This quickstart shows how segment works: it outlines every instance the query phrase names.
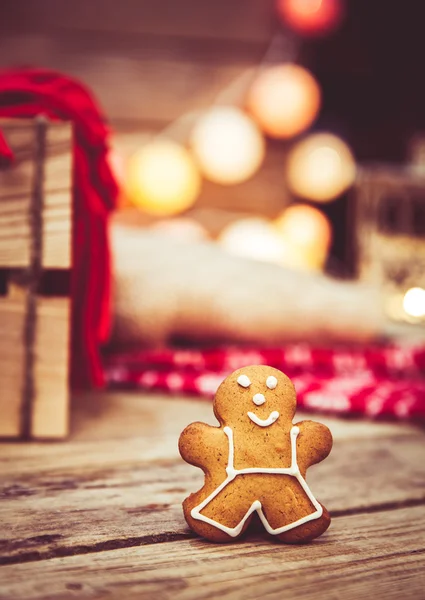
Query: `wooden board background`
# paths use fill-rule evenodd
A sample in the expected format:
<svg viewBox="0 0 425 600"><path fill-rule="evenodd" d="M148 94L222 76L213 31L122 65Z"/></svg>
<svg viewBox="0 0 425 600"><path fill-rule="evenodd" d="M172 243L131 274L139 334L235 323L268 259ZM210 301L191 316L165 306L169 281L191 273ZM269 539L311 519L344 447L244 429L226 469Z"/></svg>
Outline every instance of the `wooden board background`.
<svg viewBox="0 0 425 600"><path fill-rule="evenodd" d="M209 105L218 93L248 67L258 65L268 46L276 25L273 15L273 0L244 0L222 1L211 3L188 0L133 1L123 3L118 10L115 2L98 0L88 3L83 0L77 0L70 5L62 1L44 0L35 4L19 0L6 8L6 16L1 23L0 66L31 64L62 70L86 82L99 99L112 122L126 122L131 126L148 122L161 125L174 119L186 111Z"/></svg>
<svg viewBox="0 0 425 600"><path fill-rule="evenodd" d="M271 42L279 28L274 12L274 0L221 0L214 2L199 2L195 0L161 0L154 2L147 0L131 0L119 5L111 0L76 0L72 2L45 0L35 3L18 0L7 5L0 23L0 68L21 65L36 65L62 71L86 83L99 101L116 134L114 143L125 155L129 145L129 134L140 144L150 135L166 130L171 136L185 144L189 128L168 129L169 125L181 117L206 108L216 102L238 104L242 102L252 76L267 54L267 61L285 58L289 48L279 37L270 49ZM286 150L284 145L269 143L265 165L252 179L241 185L222 187L205 182L196 206L201 209L210 207L276 216L288 203L283 167Z"/></svg>

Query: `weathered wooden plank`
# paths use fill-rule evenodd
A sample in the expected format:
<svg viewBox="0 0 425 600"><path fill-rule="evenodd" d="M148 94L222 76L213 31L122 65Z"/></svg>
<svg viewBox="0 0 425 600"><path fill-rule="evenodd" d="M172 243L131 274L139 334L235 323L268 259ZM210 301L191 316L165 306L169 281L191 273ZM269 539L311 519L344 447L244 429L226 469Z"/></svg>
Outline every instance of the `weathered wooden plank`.
<svg viewBox="0 0 425 600"><path fill-rule="evenodd" d="M119 6L112 0L92 0L88 3L84 0L74 0L72 6L59 4L56 0L39 0L36 5L20 0L16 0L8 8L6 13L9 19L3 19L4 24L8 29L38 31L72 31L79 35L83 30L102 31L112 34L116 32L137 34L141 37L147 34L186 36L198 38L235 39L246 41L262 41L269 38L274 23L274 0L221 0L213 2L200 2L196 0L158 0L154 2L147 0L130 0Z"/></svg>
<svg viewBox="0 0 425 600"><path fill-rule="evenodd" d="M61 437L66 434L68 426L68 393L67 377L69 357L70 298L47 298L37 297L35 347L36 359L34 369L35 392L31 418L31 434L36 438L51 437ZM0 298L0 428L0 437L15 437L20 434L21 424L22 388L24 377L24 336L26 295L13 292L11 297Z"/></svg>
<svg viewBox="0 0 425 600"><path fill-rule="evenodd" d="M125 463L116 468L98 465L97 469L81 465L77 455L77 468L73 470L58 469L25 477L9 477L0 487L0 497L5 500L0 507L2 549L0 556L24 561L28 556L41 557L78 553L81 548L94 548L101 543L124 544L127 538L135 539L165 535L186 535L187 529L182 515L181 502L186 495L200 487L202 476L198 471L179 462L163 460L156 463ZM368 443L368 458L359 457L356 469L339 459L312 471L309 481L317 497L335 514L360 513L387 507L422 504L425 508L425 473L414 465L416 458L418 444L399 440L394 449L394 454L390 455L389 444L375 452ZM353 455L355 449L351 447L338 448L341 456ZM405 465L402 475L392 475L401 464ZM370 469L369 461L379 465L379 469Z"/></svg>
<svg viewBox="0 0 425 600"><path fill-rule="evenodd" d="M11 167L0 171L0 267L27 267L30 259L30 229L29 212L34 172L34 121L30 120L19 121L11 120L2 120L0 126L15 155L15 160ZM72 203L71 189L72 163L72 126L68 123L49 123L46 135L46 158L44 168L44 207L42 216L43 226L43 240L42 263L45 268L69 268L71 263Z"/></svg>
<svg viewBox="0 0 425 600"><path fill-rule="evenodd" d="M70 190L66 191L51 192L47 194L43 216L42 232L43 238L43 249L42 259L44 268L69 268L71 264L72 207L71 203ZM30 227L27 214L29 199L29 194L24 198L7 199L4 203L0 200L0 267L18 268L27 266L30 260L29 251Z"/></svg>
<svg viewBox="0 0 425 600"><path fill-rule="evenodd" d="M127 538L140 539L152 536L186 535L187 531L181 509L181 499L201 486L202 472L186 464L178 457L177 440L181 429L191 420L208 415L211 422L211 406L201 402L157 399L145 402L139 397L121 405L121 417L118 412L119 404L111 403L107 395L99 395L105 402L103 415L101 406L86 396L88 417L86 430L79 433L83 439L57 445L52 453L52 446L10 444L0 448L0 496L6 501L0 504L0 516L3 559L14 560L73 553L105 543L124 545ZM327 461L309 471L309 481L317 497L336 515L399 505L425 503L425 447L423 434L411 427L399 426L401 435L387 435L393 426L341 422L342 427L332 427L335 434L335 448ZM139 422L140 437L136 438L134 421ZM98 421L105 423L105 429L95 432ZM343 437L351 428L353 437ZM382 432L376 436L371 433L380 428Z"/></svg>
<svg viewBox="0 0 425 600"><path fill-rule="evenodd" d="M22 342L25 311L25 297L13 297L15 298L0 297L0 419L0 437L16 437L20 434L21 419L20 415L21 411L23 370L24 350Z"/></svg>
<svg viewBox="0 0 425 600"><path fill-rule="evenodd" d="M68 380L70 341L71 302L69 298L53 298L38 298L37 322L35 351L37 358L34 368L35 392L31 418L31 433L33 438L62 438L67 434L69 425L69 384Z"/></svg>
<svg viewBox="0 0 425 600"><path fill-rule="evenodd" d="M265 598L280 600L284 598L306 599L339 598L358 600L362 598L409 599L421 600L425 583L425 556L424 543L425 513L421 507L336 518L328 533L320 540L304 546L285 546L254 538L231 545L214 545L197 539L158 543L153 540L130 541L135 547L110 550L107 544L98 548L101 552L1 567L1 598L18 597L22 600L55 599L78 598L153 598L185 600L200 600L219 597L227 599L244 598L250 599Z"/></svg>
<svg viewBox="0 0 425 600"><path fill-rule="evenodd" d="M3 134L14 155L14 160L11 166L0 170L0 197L2 204L10 196L14 198L23 196L30 191L34 172L35 119L0 119L0 126ZM46 133L46 158L44 168L44 189L45 193L61 190L69 190L71 185L72 167L72 125L67 122L61 122L49 121Z"/></svg>

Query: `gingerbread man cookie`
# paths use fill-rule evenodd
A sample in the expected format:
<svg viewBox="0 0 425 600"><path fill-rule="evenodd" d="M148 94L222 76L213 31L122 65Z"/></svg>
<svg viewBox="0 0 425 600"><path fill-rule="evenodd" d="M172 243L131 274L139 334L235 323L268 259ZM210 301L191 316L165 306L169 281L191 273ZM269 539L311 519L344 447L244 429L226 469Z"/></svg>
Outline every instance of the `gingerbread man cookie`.
<svg viewBox="0 0 425 600"><path fill-rule="evenodd" d="M330 525L330 514L315 498L305 479L308 467L325 459L332 447L332 437L328 427L310 420L292 424L296 406L296 392L289 378L278 370L267 366L249 366L236 371L221 383L214 400L214 413L220 424L216 427L197 422L188 426L180 436L179 449L182 457L185 461L202 469L205 475L204 485L199 491L189 496L183 503L184 515L190 528L204 538L218 542L233 541L243 535L256 512L267 533L285 543L299 543L309 541L321 535Z"/></svg>

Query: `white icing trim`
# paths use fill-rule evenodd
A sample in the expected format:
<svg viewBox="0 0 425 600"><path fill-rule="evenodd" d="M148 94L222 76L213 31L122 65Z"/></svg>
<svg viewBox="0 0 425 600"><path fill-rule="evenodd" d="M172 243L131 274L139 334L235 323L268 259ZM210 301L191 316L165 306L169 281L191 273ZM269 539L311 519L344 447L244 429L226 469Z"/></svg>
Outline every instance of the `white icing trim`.
<svg viewBox="0 0 425 600"><path fill-rule="evenodd" d="M258 393L253 396L253 402L258 406L260 406L266 402L266 399L264 395L260 393Z"/></svg>
<svg viewBox="0 0 425 600"><path fill-rule="evenodd" d="M300 430L297 426L293 426L290 432L291 442L291 466L288 468L256 468L234 469L234 449L233 432L231 428L226 426L223 430L229 440L228 465L226 469L227 477L206 499L197 506L192 509L191 516L195 519L202 521L215 527L226 533L231 537L236 537L241 533L247 520L253 512L257 512L261 521L267 532L273 535L278 535L301 525L312 520L320 518L323 513L323 508L315 498L299 470L296 453L296 440ZM262 509L262 503L258 500L254 501L240 522L233 528L228 527L200 513L236 476L250 473L263 474L267 473L289 475L294 476L298 481L316 510L312 513L293 522L279 528L273 529L268 522Z"/></svg>
<svg viewBox="0 0 425 600"><path fill-rule="evenodd" d="M268 377L266 381L266 386L271 390L275 389L277 385L278 381L277 378L271 375L271 376Z"/></svg>
<svg viewBox="0 0 425 600"><path fill-rule="evenodd" d="M240 385L245 388L248 388L251 384L251 382L247 375L246 375L243 374L238 377L237 382Z"/></svg>
<svg viewBox="0 0 425 600"><path fill-rule="evenodd" d="M247 414L251 421L255 423L257 425L263 427L265 427L269 426L275 422L279 417L279 413L280 412L276 411L271 412L268 418L264 420L259 418L256 414L249 411Z"/></svg>

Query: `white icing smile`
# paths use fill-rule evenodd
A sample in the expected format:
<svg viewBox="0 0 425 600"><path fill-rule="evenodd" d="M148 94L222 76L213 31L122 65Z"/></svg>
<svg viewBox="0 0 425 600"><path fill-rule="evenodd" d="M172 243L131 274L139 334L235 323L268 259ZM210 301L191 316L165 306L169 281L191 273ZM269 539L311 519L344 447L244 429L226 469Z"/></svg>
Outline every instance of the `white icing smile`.
<svg viewBox="0 0 425 600"><path fill-rule="evenodd" d="M268 418L264 420L259 418L255 413L249 412L247 414L251 421L257 425L262 427L266 427L269 426L275 422L279 417L279 412L277 411L272 411Z"/></svg>

